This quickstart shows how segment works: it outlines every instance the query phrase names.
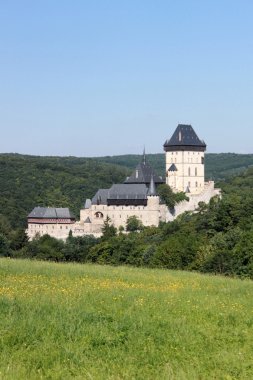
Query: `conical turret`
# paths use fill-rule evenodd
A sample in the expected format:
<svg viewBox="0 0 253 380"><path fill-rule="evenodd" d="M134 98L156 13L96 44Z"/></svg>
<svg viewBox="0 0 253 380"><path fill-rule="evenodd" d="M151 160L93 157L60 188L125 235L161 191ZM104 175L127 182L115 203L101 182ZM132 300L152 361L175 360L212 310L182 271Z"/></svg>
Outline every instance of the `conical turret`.
<svg viewBox="0 0 253 380"><path fill-rule="evenodd" d="M147 195L150 196L154 196L158 195L156 193L156 189L153 176L152 174L150 184Z"/></svg>

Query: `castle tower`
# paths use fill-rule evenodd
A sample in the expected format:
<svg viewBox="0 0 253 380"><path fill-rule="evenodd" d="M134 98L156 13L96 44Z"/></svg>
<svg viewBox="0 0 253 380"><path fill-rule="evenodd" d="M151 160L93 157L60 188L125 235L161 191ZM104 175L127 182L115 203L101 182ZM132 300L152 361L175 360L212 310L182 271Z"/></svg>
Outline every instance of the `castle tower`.
<svg viewBox="0 0 253 380"><path fill-rule="evenodd" d="M193 194L200 194L204 189L204 153L206 149L206 146L205 142L200 140L191 125L179 124L171 138L164 143L164 149L166 153L166 183L176 192L181 191Z"/></svg>

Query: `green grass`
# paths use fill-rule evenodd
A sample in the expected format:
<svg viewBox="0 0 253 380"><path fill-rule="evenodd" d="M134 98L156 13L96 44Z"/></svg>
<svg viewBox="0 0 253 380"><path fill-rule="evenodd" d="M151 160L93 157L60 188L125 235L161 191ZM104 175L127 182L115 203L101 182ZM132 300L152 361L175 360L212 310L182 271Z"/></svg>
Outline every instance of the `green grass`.
<svg viewBox="0 0 253 380"><path fill-rule="evenodd" d="M180 379L253 379L253 373L253 283L247 280L243 281L239 280L174 271L139 269L122 267L118 268L88 265L60 264L0 259L0 379Z"/></svg>

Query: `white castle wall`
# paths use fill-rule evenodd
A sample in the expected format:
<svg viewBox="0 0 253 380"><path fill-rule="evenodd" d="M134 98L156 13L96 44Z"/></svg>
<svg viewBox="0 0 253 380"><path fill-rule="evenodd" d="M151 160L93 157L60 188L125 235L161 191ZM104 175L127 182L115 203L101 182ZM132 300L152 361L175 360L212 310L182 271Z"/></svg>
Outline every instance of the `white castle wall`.
<svg viewBox="0 0 253 380"><path fill-rule="evenodd" d="M80 223L87 225L87 229L89 224L92 231L96 227L102 228L103 224L107 217L109 217L111 221L117 229L122 225L125 229L128 217L135 216L140 219L144 226L158 226L160 221L165 220L166 211L164 206L159 204L159 196L149 196L147 202L147 206L117 206L97 205L93 205L88 209L84 209L80 211ZM92 223L84 223L88 217Z"/></svg>
<svg viewBox="0 0 253 380"><path fill-rule="evenodd" d="M180 191L185 192L187 187L189 187L192 194L197 194L201 193L204 189L204 152L200 151L167 151L166 154L166 183L175 191ZM170 172L169 170L170 166L174 163L178 171Z"/></svg>
<svg viewBox="0 0 253 380"><path fill-rule="evenodd" d="M189 196L189 201L185 201L181 202L175 206L175 211L172 215L169 209L166 214L166 222L172 221L179 215L187 211L193 211L197 209L198 207L198 203L200 202L209 203L210 199L216 195L220 196L220 189L215 189L214 187L214 183L213 181L209 181L204 184L204 188L202 192L199 194L187 194L188 198Z"/></svg>

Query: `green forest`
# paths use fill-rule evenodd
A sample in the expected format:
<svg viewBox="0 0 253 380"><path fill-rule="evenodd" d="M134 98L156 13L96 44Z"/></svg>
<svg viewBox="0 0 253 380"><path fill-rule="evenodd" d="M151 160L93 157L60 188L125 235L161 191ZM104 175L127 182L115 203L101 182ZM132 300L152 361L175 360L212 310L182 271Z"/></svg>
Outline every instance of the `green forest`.
<svg viewBox="0 0 253 380"><path fill-rule="evenodd" d="M228 275L253 278L253 198L252 194L253 180L252 155L220 154L211 154L206 156L206 173L212 173L211 178L217 180L217 186L222 189L222 199L213 198L209 205L199 204L199 213L186 213L180 216L172 223L163 223L157 228L144 228L138 223L132 223L128 234L118 233L108 220L104 227L103 236L100 240L90 236L79 238L69 237L65 243L46 236L28 242L24 230L26 223L26 216L36 205L70 207L77 215L86 197L91 197L98 188L107 187L114 183L123 181L140 159L140 156L130 156L123 167L118 158L105 158L95 159L68 157L36 157L6 154L0 156L0 256L43 259L57 261L71 261L118 265L127 265L192 270ZM159 169L159 155L148 156L149 162Z"/></svg>

